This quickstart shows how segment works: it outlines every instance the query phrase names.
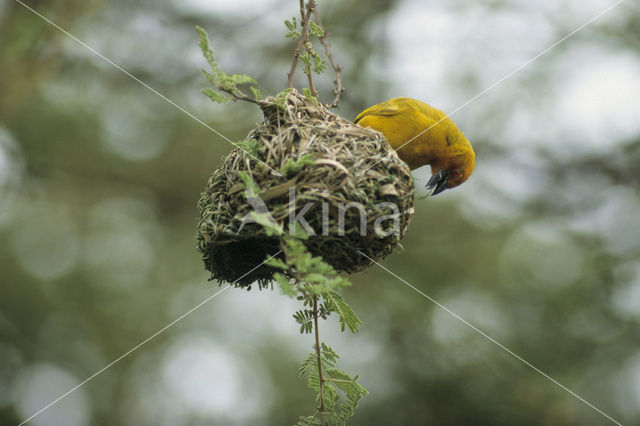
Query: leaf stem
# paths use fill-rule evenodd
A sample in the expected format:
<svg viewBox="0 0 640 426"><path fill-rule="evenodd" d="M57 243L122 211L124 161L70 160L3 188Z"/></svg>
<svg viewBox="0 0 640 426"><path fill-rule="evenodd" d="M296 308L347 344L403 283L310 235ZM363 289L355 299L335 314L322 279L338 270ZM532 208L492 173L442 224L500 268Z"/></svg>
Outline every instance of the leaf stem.
<svg viewBox="0 0 640 426"><path fill-rule="evenodd" d="M309 420L306 424L306 426L308 426L312 424L316 417L319 413L319 411L317 408L314 414Z"/></svg>
<svg viewBox="0 0 640 426"><path fill-rule="evenodd" d="M325 378L324 381L329 382L341 383L354 384L355 380L334 379L332 378Z"/></svg>

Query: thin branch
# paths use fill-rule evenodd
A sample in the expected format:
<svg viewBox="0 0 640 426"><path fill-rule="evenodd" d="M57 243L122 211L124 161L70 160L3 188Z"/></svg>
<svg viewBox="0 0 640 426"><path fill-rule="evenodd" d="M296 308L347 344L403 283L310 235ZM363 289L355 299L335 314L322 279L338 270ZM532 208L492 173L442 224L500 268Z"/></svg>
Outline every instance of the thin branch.
<svg viewBox="0 0 640 426"><path fill-rule="evenodd" d="M305 73L307 74L310 92L312 97L317 97L319 93L314 86L312 75L311 65L310 61L313 56L318 54L313 51L313 49L308 33L308 27L305 34L303 35L306 39L305 45L305 49L308 55L309 61L306 65ZM317 16L317 11L316 7L315 0L309 0L308 4L307 15L310 17L312 13Z"/></svg>
<svg viewBox="0 0 640 426"><path fill-rule="evenodd" d="M281 236L280 238L280 247L285 257L285 262L289 265L294 264L289 254L288 249L284 240ZM290 270L286 272L286 275L291 278L294 279L296 284L300 284L303 280L297 268L294 268L293 274ZM306 300L309 296L307 291L305 291L304 287L299 285L297 289Z"/></svg>
<svg viewBox="0 0 640 426"><path fill-rule="evenodd" d="M329 60L332 67L335 73L335 77L334 83L336 87L333 92L335 96L332 103L329 106L329 108L334 108L338 106L342 92L345 90L342 85L341 76L342 67L337 63L335 59L331 50L331 46L327 40L328 33L322 24L317 8L313 8L313 13L317 24L322 28L324 32L320 40L325 49L325 54Z"/></svg>
<svg viewBox="0 0 640 426"><path fill-rule="evenodd" d="M291 88L293 87L293 81L295 72L299 58L301 52L305 44L308 39L308 28L309 22L311 15L312 6L315 7L313 0L310 0L307 6L307 12L305 12L304 4L304 0L300 0L300 12L301 16L302 32L297 46L294 52L294 56L293 60L292 65L288 74L288 87Z"/></svg>
<svg viewBox="0 0 640 426"><path fill-rule="evenodd" d="M311 59L315 53L312 47L308 32L308 24L307 27L303 27L302 39L304 39L304 44L305 50L308 56L309 61L305 65L305 71L304 71L307 76L309 87L310 92L312 97L317 97L319 92L315 89L313 81L311 66ZM315 0L309 0L306 15L307 21L307 25L310 18L311 14L316 12Z"/></svg>
<svg viewBox="0 0 640 426"><path fill-rule="evenodd" d="M323 375L322 368L320 345L318 315L317 295L313 295L313 319L314 325L315 343L314 347L318 365L318 374L320 386L320 404L310 421L306 425L310 425L316 417L324 412L324 402L323 387L326 380ZM285 256L286 263L290 265L293 263L289 255L283 238L281 236L280 241L280 246ZM298 270L295 269L293 276L297 283L303 282ZM300 287L297 288L305 299L310 296Z"/></svg>
<svg viewBox="0 0 640 426"><path fill-rule="evenodd" d="M221 91L229 94L233 99L235 101L239 100L254 103L260 106L264 104L264 102L259 101L248 96L244 93L238 89L234 90L221 87L217 87L217 89Z"/></svg>
<svg viewBox="0 0 640 426"><path fill-rule="evenodd" d="M323 34L319 37L320 41L324 47L325 53L334 71L335 75L334 85L337 87L333 90L334 96L332 103L327 105L330 109L338 106L343 89L341 75L342 68L336 61L331 49L331 46L327 40L328 33L322 25L315 1L316 0L309 0L305 11L304 0L300 0L300 10L302 26L302 30L298 44L294 52L294 56L290 70L288 74L288 87L292 88L296 68L303 49L310 59L316 55L310 42L308 29L311 15L315 17L317 25L322 28ZM307 76L308 83L311 96L317 97L319 93L314 86L312 69L310 63L306 63L304 71Z"/></svg>
<svg viewBox="0 0 640 426"><path fill-rule="evenodd" d="M322 367L320 347L319 337L318 318L317 295L313 295L313 315L314 321L315 343L315 350L317 359L318 367L319 378L320 392L320 405L318 409L320 413L324 412L324 402L323 387L325 380L322 371Z"/></svg>
<svg viewBox="0 0 640 426"><path fill-rule="evenodd" d="M312 97L317 97L319 92L315 89L312 77L311 65L307 63L305 73L307 76L310 92ZM309 52L310 48L307 48L307 52Z"/></svg>

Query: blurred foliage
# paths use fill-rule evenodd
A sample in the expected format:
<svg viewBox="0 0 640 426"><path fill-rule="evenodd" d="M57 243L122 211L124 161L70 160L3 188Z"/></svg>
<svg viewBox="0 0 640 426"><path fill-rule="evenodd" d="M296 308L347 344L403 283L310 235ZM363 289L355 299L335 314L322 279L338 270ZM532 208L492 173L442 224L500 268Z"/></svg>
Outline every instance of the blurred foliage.
<svg viewBox="0 0 640 426"><path fill-rule="evenodd" d="M0 5L0 358L0 424L17 424L215 293L195 251L196 202L207 178L232 145L11 0ZM420 202L402 252L389 256L385 266L624 424L640 423L640 149L637 85L617 88L616 81L640 68L640 8L627 1L453 117L478 150L478 170L463 187ZM313 343L300 337L291 318L296 305L275 292L228 289L32 420L32 424L293 424L300 412L310 412L313 394L302 392L294 367ZM346 296L365 324L357 336L327 335L348 370L361 372L361 383L370 390L350 425L405 424L577 425L606 424L605 418L376 266L354 277ZM605 2L475 2L325 1L319 8L347 87L339 112L350 118L365 107L392 96L409 94L447 110L452 110L607 6ZM295 2L281 0L233 6L234 2L73 1L29 1L29 5L230 139L241 141L260 118L256 107L236 102L214 107L198 92L203 83L195 25L206 28L219 52L218 62L226 69L255 76L265 96L284 89L293 46L284 36L282 21L298 12ZM607 58L628 68L604 68L591 85L580 74L608 64ZM317 87L324 102L331 100L332 81L320 78ZM572 108L556 109L565 100Z"/></svg>

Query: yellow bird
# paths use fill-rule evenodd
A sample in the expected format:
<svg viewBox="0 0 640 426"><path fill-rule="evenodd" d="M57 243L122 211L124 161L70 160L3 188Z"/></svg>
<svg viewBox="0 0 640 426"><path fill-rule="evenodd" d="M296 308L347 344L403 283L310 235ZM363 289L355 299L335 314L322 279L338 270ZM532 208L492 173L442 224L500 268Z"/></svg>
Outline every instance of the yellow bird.
<svg viewBox="0 0 640 426"><path fill-rule="evenodd" d="M455 187L466 181L474 170L475 154L469 141L445 113L416 99L400 97L369 107L357 116L354 122L364 127L369 127L382 133L403 161L407 163L412 170L427 164L431 166L432 176L426 187L435 195L447 189Z"/></svg>

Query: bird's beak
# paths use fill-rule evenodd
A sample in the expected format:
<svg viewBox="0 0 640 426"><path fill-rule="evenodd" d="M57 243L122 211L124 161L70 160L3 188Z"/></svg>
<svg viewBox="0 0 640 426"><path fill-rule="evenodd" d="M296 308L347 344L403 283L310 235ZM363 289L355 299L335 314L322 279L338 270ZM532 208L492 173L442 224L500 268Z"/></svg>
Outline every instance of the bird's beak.
<svg viewBox="0 0 640 426"><path fill-rule="evenodd" d="M434 173L428 182L425 188L429 191L432 191L431 196L437 195L447 189L448 174L442 170L437 171L439 172Z"/></svg>

